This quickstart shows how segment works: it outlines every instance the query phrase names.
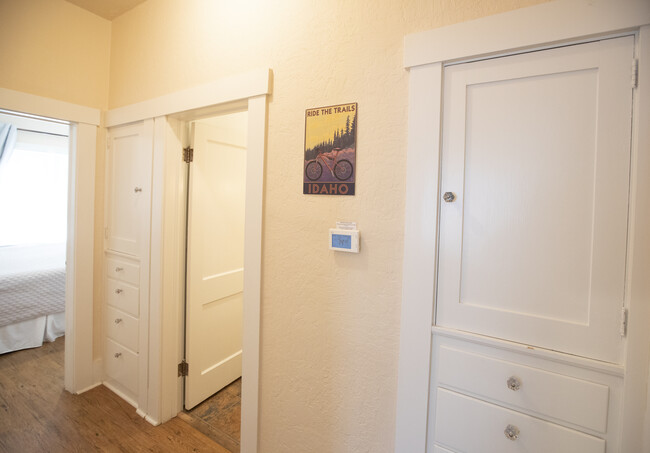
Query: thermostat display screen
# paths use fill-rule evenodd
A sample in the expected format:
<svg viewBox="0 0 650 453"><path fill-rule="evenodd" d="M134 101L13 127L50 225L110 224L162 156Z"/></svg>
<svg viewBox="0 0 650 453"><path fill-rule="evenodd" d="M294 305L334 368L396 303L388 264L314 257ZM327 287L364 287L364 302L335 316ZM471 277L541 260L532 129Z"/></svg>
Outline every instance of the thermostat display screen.
<svg viewBox="0 0 650 453"><path fill-rule="evenodd" d="M333 234L331 236L332 243L332 247L337 248L349 249L353 248L352 247L351 235Z"/></svg>

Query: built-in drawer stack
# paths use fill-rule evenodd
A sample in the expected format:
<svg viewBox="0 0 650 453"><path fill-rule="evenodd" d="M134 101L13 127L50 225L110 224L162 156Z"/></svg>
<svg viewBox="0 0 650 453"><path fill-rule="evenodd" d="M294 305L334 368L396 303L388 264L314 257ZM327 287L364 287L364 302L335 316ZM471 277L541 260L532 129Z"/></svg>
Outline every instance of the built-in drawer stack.
<svg viewBox="0 0 650 453"><path fill-rule="evenodd" d="M106 285L104 322L105 342L105 371L108 383L130 400L134 400L138 393L139 314L140 298L140 267L137 261L124 256L106 253Z"/></svg>
<svg viewBox="0 0 650 453"><path fill-rule="evenodd" d="M484 337L436 328L434 332L434 343L429 430L434 433L435 444L428 447L431 453L502 453L506 452L545 453L604 453L613 451L607 445L615 445L622 384L622 367L498 340L488 340Z"/></svg>

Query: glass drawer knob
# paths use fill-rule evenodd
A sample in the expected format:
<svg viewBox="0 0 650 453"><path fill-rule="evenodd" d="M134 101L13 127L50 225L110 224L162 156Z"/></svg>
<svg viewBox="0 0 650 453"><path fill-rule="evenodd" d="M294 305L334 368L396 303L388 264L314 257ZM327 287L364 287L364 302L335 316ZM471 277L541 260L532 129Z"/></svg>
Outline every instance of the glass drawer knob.
<svg viewBox="0 0 650 453"><path fill-rule="evenodd" d="M509 425L505 428L504 433L505 435L509 440L514 441L518 439L519 437L520 432L518 428L513 425Z"/></svg>
<svg viewBox="0 0 650 453"><path fill-rule="evenodd" d="M511 376L507 381L507 386L510 390L515 391L519 390L521 387L521 381L518 377L514 376Z"/></svg>
<svg viewBox="0 0 650 453"><path fill-rule="evenodd" d="M455 200L456 196L451 192L445 192L443 196L443 200L446 202L452 202Z"/></svg>

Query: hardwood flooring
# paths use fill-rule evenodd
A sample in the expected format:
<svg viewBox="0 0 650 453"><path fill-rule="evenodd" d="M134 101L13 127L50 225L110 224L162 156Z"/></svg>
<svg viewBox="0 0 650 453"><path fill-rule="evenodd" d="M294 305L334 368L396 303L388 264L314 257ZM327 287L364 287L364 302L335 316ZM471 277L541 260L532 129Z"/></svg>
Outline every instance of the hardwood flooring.
<svg viewBox="0 0 650 453"><path fill-rule="evenodd" d="M80 395L73 395L63 390L63 357L64 339L60 338L52 343L45 343L43 347L0 355L0 452L19 453L44 452L52 453L67 452L156 452L230 453L228 451L178 417L155 428L137 415L134 408L101 385Z"/></svg>
<svg viewBox="0 0 650 453"><path fill-rule="evenodd" d="M241 403L241 377L191 410L181 413L179 417L233 453L240 453Z"/></svg>

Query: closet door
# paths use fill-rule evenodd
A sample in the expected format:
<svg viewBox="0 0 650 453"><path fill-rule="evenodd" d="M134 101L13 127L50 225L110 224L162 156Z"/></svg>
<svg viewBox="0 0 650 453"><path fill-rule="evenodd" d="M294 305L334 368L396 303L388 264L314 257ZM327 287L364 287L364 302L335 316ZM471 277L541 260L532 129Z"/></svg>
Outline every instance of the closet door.
<svg viewBox="0 0 650 453"><path fill-rule="evenodd" d="M632 87L630 73L633 56L634 37L620 38L445 67L444 76L443 153L442 158L439 263L436 321L439 325L615 363L622 361L621 312L623 305L627 231Z"/></svg>
<svg viewBox="0 0 650 453"><path fill-rule="evenodd" d="M107 249L135 256L142 256L148 249L148 229L150 213L153 141L153 119L141 122L113 128L109 131L107 155L108 181L107 214L105 235Z"/></svg>

